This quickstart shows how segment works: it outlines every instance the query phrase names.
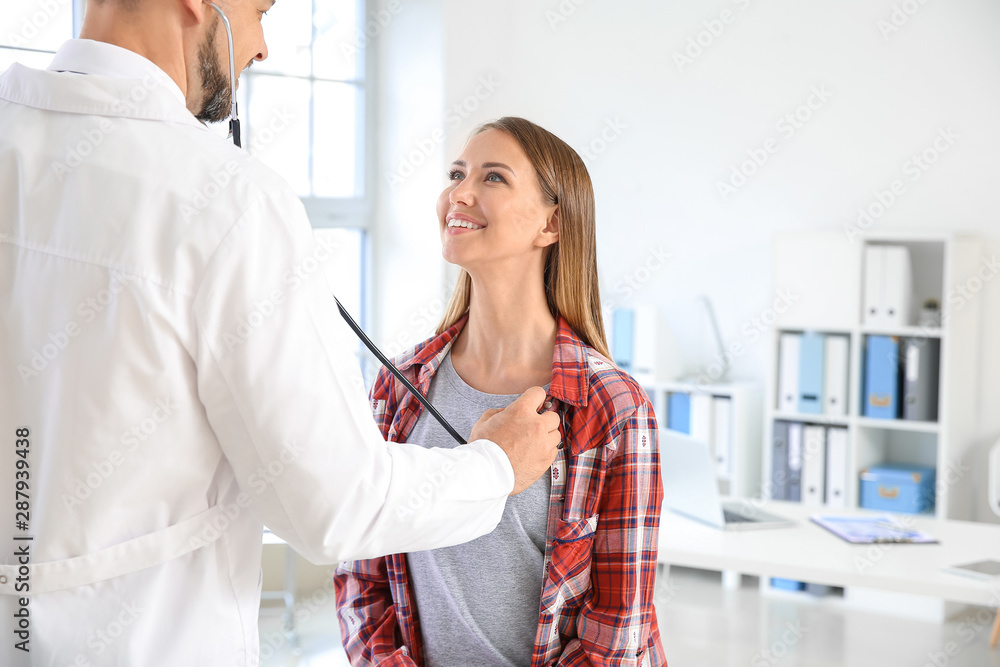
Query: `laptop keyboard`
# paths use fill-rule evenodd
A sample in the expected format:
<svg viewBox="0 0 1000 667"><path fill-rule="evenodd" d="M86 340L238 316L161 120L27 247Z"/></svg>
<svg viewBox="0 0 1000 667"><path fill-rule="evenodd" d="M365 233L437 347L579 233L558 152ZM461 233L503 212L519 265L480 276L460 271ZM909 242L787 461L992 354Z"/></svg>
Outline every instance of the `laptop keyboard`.
<svg viewBox="0 0 1000 667"><path fill-rule="evenodd" d="M725 523L747 523L754 522L755 520L725 509L723 511Z"/></svg>

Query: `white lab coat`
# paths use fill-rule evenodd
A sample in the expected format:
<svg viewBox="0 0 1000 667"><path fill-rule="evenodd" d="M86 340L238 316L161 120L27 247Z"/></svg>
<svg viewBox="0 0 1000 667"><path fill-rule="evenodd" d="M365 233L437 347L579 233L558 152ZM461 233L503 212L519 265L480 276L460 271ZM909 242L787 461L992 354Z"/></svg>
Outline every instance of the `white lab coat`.
<svg viewBox="0 0 1000 667"><path fill-rule="evenodd" d="M503 450L487 440L453 451L384 443L373 421L356 361L340 341L349 338L320 267L329 252L316 244L301 203L280 177L200 124L186 108L180 89L145 58L109 45L74 39L56 55L50 72L13 65L0 80L0 665L256 666L262 522L315 564L456 544L490 532L499 521L514 476ZM30 527L22 532L15 525L16 428L28 427ZM14 648L19 605L17 549L30 543L29 654Z"/></svg>

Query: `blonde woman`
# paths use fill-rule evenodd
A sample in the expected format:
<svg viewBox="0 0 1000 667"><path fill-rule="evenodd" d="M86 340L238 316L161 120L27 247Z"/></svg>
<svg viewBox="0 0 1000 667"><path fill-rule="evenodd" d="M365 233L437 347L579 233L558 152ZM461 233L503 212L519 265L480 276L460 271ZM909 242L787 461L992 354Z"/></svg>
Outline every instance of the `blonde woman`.
<svg viewBox="0 0 1000 667"><path fill-rule="evenodd" d="M437 208L444 259L463 268L437 335L398 358L398 365L460 432L467 435L483 410L503 408L528 387L545 385L553 408L561 415L563 446L550 472L521 494L509 498L501 521L493 533L459 546L342 564L335 577L339 617L345 647L353 665L425 665L433 667L579 665L665 665L653 604L655 562L662 495L656 423L650 403L638 383L608 360L597 282L594 200L589 174L577 153L553 134L524 119L508 117L480 126L450 168ZM370 393L376 420L387 439L440 447L455 446L453 439L383 370Z"/></svg>

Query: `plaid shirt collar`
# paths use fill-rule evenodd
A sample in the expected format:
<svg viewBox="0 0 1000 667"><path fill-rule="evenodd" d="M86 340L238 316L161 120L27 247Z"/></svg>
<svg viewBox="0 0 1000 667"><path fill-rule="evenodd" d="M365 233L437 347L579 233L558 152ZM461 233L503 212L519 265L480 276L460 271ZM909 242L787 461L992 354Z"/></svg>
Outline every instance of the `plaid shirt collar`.
<svg viewBox="0 0 1000 667"><path fill-rule="evenodd" d="M598 355L572 329L562 316L558 316L558 328L552 362L552 378L549 390L549 396L576 408L586 407L590 380L588 368L588 357ZM398 368L404 372L415 367L417 382L425 391L451 346L468 321L467 313L451 327L426 343L413 354L399 363Z"/></svg>

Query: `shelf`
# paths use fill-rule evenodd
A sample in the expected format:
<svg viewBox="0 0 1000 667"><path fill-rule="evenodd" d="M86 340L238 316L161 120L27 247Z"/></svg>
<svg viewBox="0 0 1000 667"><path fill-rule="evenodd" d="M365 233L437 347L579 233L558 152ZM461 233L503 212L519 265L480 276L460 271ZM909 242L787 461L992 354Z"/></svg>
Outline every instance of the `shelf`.
<svg viewBox="0 0 1000 667"><path fill-rule="evenodd" d="M877 419L865 417L856 417L855 420L857 425L862 427L914 432L935 433L939 432L939 424L935 422L914 421L897 419L890 420L886 419Z"/></svg>
<svg viewBox="0 0 1000 667"><path fill-rule="evenodd" d="M849 417L820 414L805 414L776 411L772 413L772 418L785 421L806 422L820 425L843 426L848 426L849 422Z"/></svg>
<svg viewBox="0 0 1000 667"><path fill-rule="evenodd" d="M872 326L864 325L860 327L860 333L868 335L883 335L901 337L906 337L935 338L939 339L943 337L942 329L939 327L922 327L918 326L888 327Z"/></svg>
<svg viewBox="0 0 1000 667"><path fill-rule="evenodd" d="M813 332L824 334L837 335L850 335L856 332L856 328L832 327L816 327L794 326L791 325L787 326L781 326L776 329L780 333L790 333Z"/></svg>

